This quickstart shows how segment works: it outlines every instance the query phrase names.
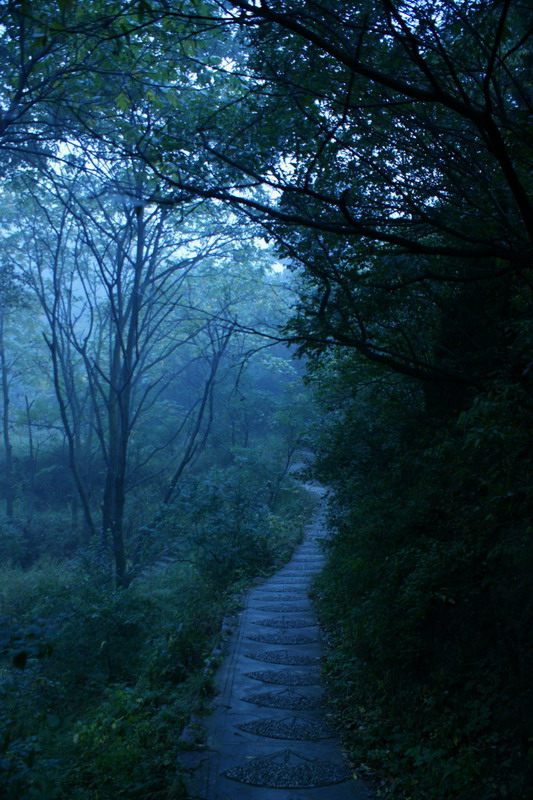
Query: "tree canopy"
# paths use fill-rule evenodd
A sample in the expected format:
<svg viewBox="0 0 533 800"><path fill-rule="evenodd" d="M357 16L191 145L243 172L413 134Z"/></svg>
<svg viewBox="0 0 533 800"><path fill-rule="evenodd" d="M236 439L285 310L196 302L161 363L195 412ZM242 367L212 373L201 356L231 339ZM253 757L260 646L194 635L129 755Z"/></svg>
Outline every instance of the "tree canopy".
<svg viewBox="0 0 533 800"><path fill-rule="evenodd" d="M207 114L198 129L215 179L206 182L201 170L194 183L173 171L171 160L165 166L166 175L179 190L227 199L264 227L291 263L300 266L305 280L299 313L289 330L307 350L333 343L355 348L366 357L416 378L481 388L488 365L472 370L472 359L445 353L454 337L463 339L481 362L487 341L517 334L503 331L509 302L523 305L529 296L533 223L531 200L531 146L527 122L531 114L531 9L521 3L467 3L443 2L306 3L237 3L220 17L236 25L245 48L242 59L228 69L229 100ZM419 331L455 327L438 347ZM461 330L458 309L466 303L477 318ZM487 311L474 312L476 294ZM485 327L485 334L471 335L478 326Z"/></svg>
<svg viewBox="0 0 533 800"><path fill-rule="evenodd" d="M531 506L533 187L533 7L525 0L90 0L9 0L0 7L0 199L0 370L2 374L4 535L1 553L28 571L42 553L85 558L97 576L102 552L125 598L84 617L87 631L100 613L118 640L139 611L128 606L149 554L171 541L183 559L183 585L194 595L188 567L215 592L275 561L292 537L277 510L293 502L283 480L310 413L310 387L321 411L307 432L317 457L314 475L332 487L330 562L316 593L324 621L341 630L327 667L352 752L377 771L382 792L398 798L530 798L532 714ZM96 755L111 711L82 726L97 785L104 761ZM106 639L94 661L96 673L105 655L110 684L132 674L109 650ZM56 621L66 586L44 607ZM305 387L290 357L295 351L305 362ZM171 660L170 627L162 631L161 651ZM118 714L135 703L117 688ZM181 681L188 640L179 638ZM17 773L13 797L28 778ZM63 514L61 525L50 525L51 513ZM84 602L97 604L88 588Z"/></svg>

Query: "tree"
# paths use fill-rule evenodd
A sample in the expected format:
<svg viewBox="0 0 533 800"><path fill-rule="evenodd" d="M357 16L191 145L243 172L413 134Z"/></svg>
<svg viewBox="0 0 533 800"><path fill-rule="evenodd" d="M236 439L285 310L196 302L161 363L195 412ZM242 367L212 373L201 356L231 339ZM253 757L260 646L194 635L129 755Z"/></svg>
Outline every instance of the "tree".
<svg viewBox="0 0 533 800"><path fill-rule="evenodd" d="M13 455L13 447L11 437L11 387L13 363L7 351L6 332L10 317L24 303L20 285L10 268L5 264L0 276L0 361L2 396L2 427L4 451L4 488L6 508L6 517L9 522L13 522L14 512Z"/></svg>
<svg viewBox="0 0 533 800"><path fill-rule="evenodd" d="M223 179L203 190L234 203L265 228L298 274L301 300L287 332L311 358L307 364L322 393L323 423L318 448L320 476L335 489L331 506L336 532L331 541L330 564L319 591L332 628L341 632L332 668L349 727L358 708L372 708L353 740L353 752L392 781L399 796L529 796L531 783L531 693L523 681L531 668L531 605L527 597L531 558L531 355L532 151L527 120L531 118L531 7L520 2L402 1L347 3L236 0L225 18L238 24L251 51L240 64L241 83L231 103L206 119L204 141L213 163L221 163ZM375 727L361 747L360 732ZM187 183L170 174L177 188Z"/></svg>
<svg viewBox="0 0 533 800"><path fill-rule="evenodd" d="M95 497L101 490L102 538L112 544L118 584L127 584L124 510L128 490L149 479L148 464L158 455L160 472L169 474L161 500L169 503L183 472L205 447L214 414L213 400L220 366L235 331L234 314L247 295L235 268L236 256L247 252L246 240L234 245L234 220L220 208L184 206L181 214L150 203L146 176L134 164L111 167L119 171L114 187L109 171L98 181L73 167L21 178L25 199L19 206L19 221L24 220L24 229L12 236L6 258L38 296L46 323L44 334L51 360L53 382L69 452L69 460L89 536L97 531ZM250 284L261 270L260 258L248 266ZM157 420L157 436L147 434L143 419ZM161 453L178 442L178 455L161 459ZM135 435L138 440L134 459L130 448ZM159 418L166 410L168 421Z"/></svg>
<svg viewBox="0 0 533 800"><path fill-rule="evenodd" d="M150 9L149 3L91 0L82 5L72 2L7 0L0 10L0 43L2 50L3 81L0 91L0 151L4 170L13 170L24 164L44 163L49 158L62 160L66 154L57 145L85 141L87 147L91 139L103 140L115 125L115 145L121 127L117 121L135 93L138 97L156 75L161 81L175 74L170 66L162 72L158 45L163 34L160 11Z"/></svg>
<svg viewBox="0 0 533 800"><path fill-rule="evenodd" d="M114 8L108 4L105 12L98 3L84 4L83 8L77 4L49 2L29 3L12 0L1 5L0 17L3 66L3 78L1 91L0 144L4 169L15 169L20 163L37 161L57 153L57 142L65 139L69 124L74 120L73 112L78 104L79 96L75 91L89 74L98 68L98 43L106 36L113 37L114 25L121 16L118 3Z"/></svg>
<svg viewBox="0 0 533 800"><path fill-rule="evenodd" d="M213 72L224 57L220 44L224 23L207 23L204 6L196 0L186 0L173 9L166 2L138 0L91 0L83 4L53 0L8 0L0 10L0 47L2 51L2 84L0 88L0 167L4 175L25 167L76 160L89 172L98 160L136 157L152 139L159 138L171 119L180 119L179 145L173 151L174 167L189 173L189 162L197 163L197 156L192 154L191 132L196 132L196 115L205 110L206 93L213 82Z"/></svg>
<svg viewBox="0 0 533 800"><path fill-rule="evenodd" d="M303 273L301 305L290 334L308 351L332 344L354 348L364 357L415 378L445 386L463 398L484 387L495 357L500 369L503 352L516 332L513 307L528 303L533 227L531 192L531 146L525 122L532 108L529 50L532 29L531 10L519 2L485 3L372 0L362 3L238 2L229 11L221 10L219 19L239 27L248 51L228 76L226 101L204 115L200 131L211 164L193 182L165 164L170 185L179 191L218 197L236 205L265 228L283 252ZM170 150L172 126L163 139ZM218 182L206 179L218 168Z"/></svg>
<svg viewBox="0 0 533 800"><path fill-rule="evenodd" d="M36 356L39 350L38 335L34 324L36 307L33 299L10 260L7 242L10 238L10 228L12 208L7 200L4 207L6 227L3 233L1 245L2 249L0 276L0 362L1 384L2 436L4 454L2 491L5 502L6 519L12 524L16 511L31 520L32 496L31 473L27 481L21 466L26 454L24 445L21 447L35 395L38 391L39 377L36 373ZM31 443L28 457L31 465L31 457L37 443L30 436ZM18 500L22 501L17 509Z"/></svg>

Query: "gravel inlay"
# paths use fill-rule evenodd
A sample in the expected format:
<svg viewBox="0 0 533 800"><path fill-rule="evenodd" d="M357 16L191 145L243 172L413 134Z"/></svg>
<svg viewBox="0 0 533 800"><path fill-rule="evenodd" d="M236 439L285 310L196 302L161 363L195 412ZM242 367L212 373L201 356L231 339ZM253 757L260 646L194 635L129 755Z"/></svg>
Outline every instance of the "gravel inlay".
<svg viewBox="0 0 533 800"><path fill-rule="evenodd" d="M311 587L309 583L295 585L285 582L283 584L275 585L262 589L261 592L284 593L284 592L291 593L300 593L300 599L308 596Z"/></svg>
<svg viewBox="0 0 533 800"><path fill-rule="evenodd" d="M309 562L302 562L298 563L294 563L286 565L283 569L276 573L275 577L278 577L288 575L298 576L319 569L318 565L312 564L307 563Z"/></svg>
<svg viewBox="0 0 533 800"><path fill-rule="evenodd" d="M257 610L269 612L291 613L302 612L309 612L310 608L308 604L306 605L299 605L293 606L285 603L281 603L277 605L270 604L263 606L254 606Z"/></svg>
<svg viewBox="0 0 533 800"><path fill-rule="evenodd" d="M271 644L286 644L297 645L308 644L316 642L316 638L311 637L289 631L286 632L257 634L251 634L247 636L248 639L259 642Z"/></svg>
<svg viewBox="0 0 533 800"><path fill-rule="evenodd" d="M349 778L349 773L344 766L327 760L306 758L291 750L285 750L268 756L258 757L251 759L243 766L226 771L222 774L230 779L258 787L295 789L314 788L339 783Z"/></svg>
<svg viewBox="0 0 533 800"><path fill-rule="evenodd" d="M247 673L244 676L266 683L289 686L320 685L321 681L319 675L315 673L292 670L266 670Z"/></svg>
<svg viewBox="0 0 533 800"><path fill-rule="evenodd" d="M245 656L260 661L270 663L281 664L291 666L306 666L317 665L319 658L306 655L294 654L286 650L276 650L274 651L260 651L256 653L245 653Z"/></svg>
<svg viewBox="0 0 533 800"><path fill-rule="evenodd" d="M309 696L300 694L289 688L279 691L264 692L243 697L242 700L259 706L266 707L298 711L307 710L315 710L321 707L321 698L318 696Z"/></svg>
<svg viewBox="0 0 533 800"><path fill-rule="evenodd" d="M291 567L296 564L299 564L305 562L309 564L323 563L327 560L322 553L320 547L311 545L308 549L300 550L295 557L295 560L286 565Z"/></svg>
<svg viewBox="0 0 533 800"><path fill-rule="evenodd" d="M279 573L279 578L289 578L291 579L298 578L300 579L309 577L318 573L321 570L315 569L302 569L289 572L285 572Z"/></svg>
<svg viewBox="0 0 533 800"><path fill-rule="evenodd" d="M270 596L257 598L254 600L257 602L297 602L302 600L302 594L292 595L286 595L276 594L272 593Z"/></svg>
<svg viewBox="0 0 533 800"><path fill-rule="evenodd" d="M306 720L295 717L288 717L281 719L271 719L248 722L235 726L239 729L257 735L272 738L306 741L317 741L322 739L335 737L336 733L333 728L325 724Z"/></svg>
<svg viewBox="0 0 533 800"><path fill-rule="evenodd" d="M318 564L322 564L325 562L325 558L323 556L316 552L316 548L306 552L301 550L299 553L287 566L291 568L295 566L297 567L301 564L308 565Z"/></svg>
<svg viewBox="0 0 533 800"><path fill-rule="evenodd" d="M304 562L302 562L302 567L298 564L291 565L291 572L294 572L298 574L304 574L314 572L320 572L323 568L326 562L320 561L312 562L306 561L304 566Z"/></svg>
<svg viewBox="0 0 533 800"><path fill-rule="evenodd" d="M286 579L281 580L280 578L279 582L270 583L269 586L276 591L287 592L306 590L310 585L310 582L308 578L296 578L291 580L290 578Z"/></svg>
<svg viewBox="0 0 533 800"><path fill-rule="evenodd" d="M317 626L317 622L311 619L286 619L283 617L279 618L276 617L253 621L253 624L261 625L267 627L271 627L283 629L290 628L299 628Z"/></svg>

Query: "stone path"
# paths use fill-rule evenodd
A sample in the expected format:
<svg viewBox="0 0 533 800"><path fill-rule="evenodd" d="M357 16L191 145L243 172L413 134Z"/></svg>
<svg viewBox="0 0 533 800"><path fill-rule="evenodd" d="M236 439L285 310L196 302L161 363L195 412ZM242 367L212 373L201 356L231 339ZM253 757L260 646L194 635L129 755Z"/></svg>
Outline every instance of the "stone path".
<svg viewBox="0 0 533 800"><path fill-rule="evenodd" d="M322 506L307 527L304 541L295 551L291 560L282 570L248 593L226 657L216 676L217 696L212 714L206 721L204 749L193 754L183 763L190 768L189 793L194 800L367 800L371 795L362 780L355 780L344 758L335 730L329 726L324 715L322 680L320 670L321 648L320 633L307 592L314 574L322 568L323 558L318 541L325 531Z"/></svg>

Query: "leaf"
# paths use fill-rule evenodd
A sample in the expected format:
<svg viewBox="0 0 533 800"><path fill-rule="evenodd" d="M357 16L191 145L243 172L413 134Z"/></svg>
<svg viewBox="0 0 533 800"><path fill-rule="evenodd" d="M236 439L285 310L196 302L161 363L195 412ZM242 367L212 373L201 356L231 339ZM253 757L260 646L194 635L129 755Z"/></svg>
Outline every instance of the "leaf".
<svg viewBox="0 0 533 800"><path fill-rule="evenodd" d="M14 655L12 659L12 662L15 667L19 669L24 669L27 663L28 657L28 651L20 651Z"/></svg>
<svg viewBox="0 0 533 800"><path fill-rule="evenodd" d="M129 98L123 93L121 93L116 97L115 102L120 111L124 112L130 109L131 105Z"/></svg>

